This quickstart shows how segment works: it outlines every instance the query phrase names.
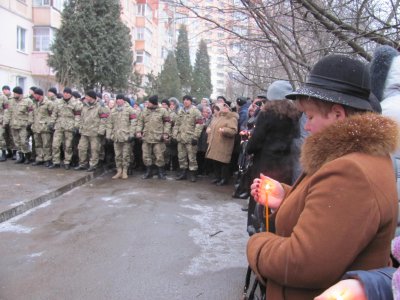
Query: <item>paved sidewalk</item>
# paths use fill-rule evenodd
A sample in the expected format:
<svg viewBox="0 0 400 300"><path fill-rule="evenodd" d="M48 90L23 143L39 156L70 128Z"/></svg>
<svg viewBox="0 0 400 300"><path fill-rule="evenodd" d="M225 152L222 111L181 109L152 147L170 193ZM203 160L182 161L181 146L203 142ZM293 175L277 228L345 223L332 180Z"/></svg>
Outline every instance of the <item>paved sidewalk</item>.
<svg viewBox="0 0 400 300"><path fill-rule="evenodd" d="M91 180L102 173L102 169L92 172L70 170L66 170L62 168L50 170L42 166L34 166L22 164L15 164L15 161L9 160L0 163L0 223L25 212L30 209L41 204Z"/></svg>

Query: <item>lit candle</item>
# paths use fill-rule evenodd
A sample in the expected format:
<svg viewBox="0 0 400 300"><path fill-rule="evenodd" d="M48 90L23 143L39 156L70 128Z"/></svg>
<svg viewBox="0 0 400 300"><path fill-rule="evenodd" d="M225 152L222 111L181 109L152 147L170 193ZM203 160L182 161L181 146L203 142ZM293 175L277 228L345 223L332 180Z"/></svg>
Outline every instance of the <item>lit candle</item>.
<svg viewBox="0 0 400 300"><path fill-rule="evenodd" d="M264 177L262 181L261 188L261 199L265 206L265 216L266 228L266 232L269 232L269 216L268 199L269 195L268 195L272 187L271 183L268 179Z"/></svg>

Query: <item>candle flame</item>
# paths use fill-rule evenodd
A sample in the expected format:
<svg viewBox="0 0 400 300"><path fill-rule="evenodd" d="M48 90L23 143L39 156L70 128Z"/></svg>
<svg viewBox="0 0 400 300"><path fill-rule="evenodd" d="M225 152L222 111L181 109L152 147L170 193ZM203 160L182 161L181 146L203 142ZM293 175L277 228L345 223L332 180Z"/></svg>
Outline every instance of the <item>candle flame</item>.
<svg viewBox="0 0 400 300"><path fill-rule="evenodd" d="M268 181L265 185L265 190L267 191L271 190L272 186Z"/></svg>
<svg viewBox="0 0 400 300"><path fill-rule="evenodd" d="M345 300L344 294L346 293L342 292L341 293L337 293L334 297L335 300Z"/></svg>

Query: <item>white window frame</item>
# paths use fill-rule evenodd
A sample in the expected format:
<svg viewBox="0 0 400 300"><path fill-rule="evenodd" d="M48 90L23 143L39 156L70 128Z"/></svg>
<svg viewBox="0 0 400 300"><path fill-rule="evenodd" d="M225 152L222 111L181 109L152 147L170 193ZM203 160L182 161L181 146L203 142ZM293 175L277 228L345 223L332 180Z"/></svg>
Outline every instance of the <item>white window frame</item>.
<svg viewBox="0 0 400 300"><path fill-rule="evenodd" d="M144 51L142 50L138 50L140 51L136 51L136 63L139 64L143 64L144 62Z"/></svg>
<svg viewBox="0 0 400 300"><path fill-rule="evenodd" d="M54 31L55 30L50 27L34 27L33 30L33 51L44 52L49 52L51 44L54 38ZM44 34L38 35L38 30L47 30L45 29L49 30L47 35ZM39 46L39 47L36 46L40 45Z"/></svg>
<svg viewBox="0 0 400 300"><path fill-rule="evenodd" d="M25 89L27 78L23 76L16 76L16 86L20 86L24 91Z"/></svg>
<svg viewBox="0 0 400 300"><path fill-rule="evenodd" d="M27 46L26 44L27 40L26 35L27 37L27 31L25 28L18 26L17 27L17 50L22 52L26 52L27 50Z"/></svg>
<svg viewBox="0 0 400 300"><path fill-rule="evenodd" d="M143 27L137 27L136 34L136 40L144 40L145 38L145 28Z"/></svg>
<svg viewBox="0 0 400 300"><path fill-rule="evenodd" d="M51 2L50 0L33 0L32 4L34 7L49 6L50 6Z"/></svg>

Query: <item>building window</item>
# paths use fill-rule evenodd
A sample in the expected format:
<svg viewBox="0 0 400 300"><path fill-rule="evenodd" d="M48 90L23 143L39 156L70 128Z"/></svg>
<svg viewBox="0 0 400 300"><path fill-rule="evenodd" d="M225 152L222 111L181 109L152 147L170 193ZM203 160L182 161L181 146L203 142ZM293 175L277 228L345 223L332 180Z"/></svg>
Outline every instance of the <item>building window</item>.
<svg viewBox="0 0 400 300"><path fill-rule="evenodd" d="M137 7L137 14L141 16L145 16L146 4L138 4Z"/></svg>
<svg viewBox="0 0 400 300"><path fill-rule="evenodd" d="M33 29L34 52L35 51L48 51L50 50L50 46L53 39L53 31L51 28L47 27L37 27Z"/></svg>
<svg viewBox="0 0 400 300"><path fill-rule="evenodd" d="M138 63L142 64L144 60L144 56L143 51L136 51L136 63Z"/></svg>
<svg viewBox="0 0 400 300"><path fill-rule="evenodd" d="M25 29L21 27L17 26L17 50L21 51L26 52L26 29Z"/></svg>
<svg viewBox="0 0 400 300"><path fill-rule="evenodd" d="M224 81L222 80L217 80L217 83L219 86L224 85Z"/></svg>
<svg viewBox="0 0 400 300"><path fill-rule="evenodd" d="M24 91L25 89L26 81L26 77L18 76L16 78L16 86L17 86L21 87Z"/></svg>
<svg viewBox="0 0 400 300"><path fill-rule="evenodd" d="M219 77L224 77L224 73L218 72L217 75Z"/></svg>
<svg viewBox="0 0 400 300"><path fill-rule="evenodd" d="M217 88L217 93L220 94L224 94L225 92L225 90L220 88L218 90Z"/></svg>
<svg viewBox="0 0 400 300"><path fill-rule="evenodd" d="M53 7L58 10L61 11L63 10L64 6L64 4L65 0L53 0Z"/></svg>
<svg viewBox="0 0 400 300"><path fill-rule="evenodd" d="M137 34L136 39L139 40L144 40L144 27L137 27Z"/></svg>
<svg viewBox="0 0 400 300"><path fill-rule="evenodd" d="M33 6L49 6L50 4L50 0L33 0Z"/></svg>

